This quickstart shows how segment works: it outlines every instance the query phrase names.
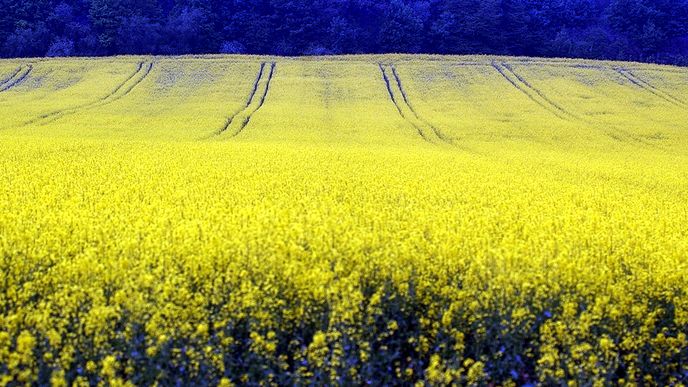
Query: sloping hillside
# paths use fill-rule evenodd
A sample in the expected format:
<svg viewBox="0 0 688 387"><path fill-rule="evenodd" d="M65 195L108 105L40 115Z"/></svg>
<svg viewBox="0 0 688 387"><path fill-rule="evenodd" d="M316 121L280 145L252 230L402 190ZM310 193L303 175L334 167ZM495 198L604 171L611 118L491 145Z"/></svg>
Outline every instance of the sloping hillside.
<svg viewBox="0 0 688 387"><path fill-rule="evenodd" d="M686 381L688 358L688 71L678 68L631 64L517 58L374 56L294 59L246 57L122 58L0 61L0 139L0 384L135 385L521 385L600 384L680 385Z"/></svg>
<svg viewBox="0 0 688 387"><path fill-rule="evenodd" d="M674 67L621 63L488 57L353 56L306 59L210 56L206 57L127 57L112 59L67 59L1 62L0 127L3 133L54 136L205 140L262 141L286 141L315 143L392 144L428 143L438 145L468 146L485 142L509 141L584 144L590 140L602 145L618 142L654 146L685 145L686 133L684 123L688 117L688 70Z"/></svg>

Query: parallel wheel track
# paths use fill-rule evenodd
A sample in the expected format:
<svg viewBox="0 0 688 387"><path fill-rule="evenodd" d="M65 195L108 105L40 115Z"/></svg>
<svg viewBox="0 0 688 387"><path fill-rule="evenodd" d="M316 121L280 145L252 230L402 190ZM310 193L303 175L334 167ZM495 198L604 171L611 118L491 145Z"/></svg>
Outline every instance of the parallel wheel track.
<svg viewBox="0 0 688 387"><path fill-rule="evenodd" d="M115 87L111 92L97 100L80 105L47 113L24 123L22 126L32 125L37 123L46 124L57 120L65 116L77 113L83 110L92 108L105 106L123 98L129 94L148 77L153 68L153 62L140 62L137 66L136 70L122 82Z"/></svg>
<svg viewBox="0 0 688 387"><path fill-rule="evenodd" d="M627 69L617 67L613 69L623 77L634 85L644 90L673 105L683 108L688 108L688 104L680 99L674 96L659 89L653 85L649 82L637 76L631 71Z"/></svg>
<svg viewBox="0 0 688 387"><path fill-rule="evenodd" d="M427 142L431 143L442 142L453 145L453 140L444 134L444 133L421 117L413 107L404 88L401 80L394 65L388 65L388 70L381 62L378 65L390 99L396 108L400 116L412 126L415 128L419 136ZM394 82L390 79L393 78Z"/></svg>
<svg viewBox="0 0 688 387"><path fill-rule="evenodd" d="M420 116L411 104L395 66L391 65L390 67L404 102L415 117L418 120L430 128L435 135L437 137L444 142L451 144L453 143L453 140L439 129Z"/></svg>
<svg viewBox="0 0 688 387"><path fill-rule="evenodd" d="M542 92L531 84L513 69L509 64L492 62L492 65L501 76L532 101L562 120L571 122L574 121L600 128L598 124L581 117L567 110L555 102ZM625 130L619 128L614 125L606 125L603 129L607 135L615 139L631 139L638 142L638 138ZM594 69L603 69L601 66Z"/></svg>
<svg viewBox="0 0 688 387"><path fill-rule="evenodd" d="M228 117L224 125L216 134L221 135L226 132L229 132L232 138L238 136L248 125L253 117L265 104L276 69L276 62L262 62L259 71L245 105L242 109L237 111Z"/></svg>
<svg viewBox="0 0 688 387"><path fill-rule="evenodd" d="M533 86L519 74L514 71L510 66L504 63L499 64L496 62L492 62L492 67L507 81L515 88L528 97L532 101L544 109L550 112L562 120L571 121L572 119L579 120L581 119L565 109L553 101L542 92Z"/></svg>
<svg viewBox="0 0 688 387"><path fill-rule="evenodd" d="M4 92L9 90L25 81L30 74L33 70L33 65L29 64L25 68L23 67L18 68L15 73L14 73L0 84L0 92Z"/></svg>
<svg viewBox="0 0 688 387"><path fill-rule="evenodd" d="M8 83L13 80L22 69L22 66L20 66L16 68L13 73L2 80L0 82L0 87L3 87Z"/></svg>

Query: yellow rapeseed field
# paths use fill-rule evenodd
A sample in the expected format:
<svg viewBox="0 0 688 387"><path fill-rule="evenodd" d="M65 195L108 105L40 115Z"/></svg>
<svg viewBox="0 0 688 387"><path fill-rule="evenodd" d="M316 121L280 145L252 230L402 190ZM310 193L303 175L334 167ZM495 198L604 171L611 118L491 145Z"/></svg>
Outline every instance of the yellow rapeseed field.
<svg viewBox="0 0 688 387"><path fill-rule="evenodd" d="M688 69L628 63L491 57L379 56L296 58L207 56L0 60L0 385L251 385L288 384L547 385L686 385L688 376Z"/></svg>

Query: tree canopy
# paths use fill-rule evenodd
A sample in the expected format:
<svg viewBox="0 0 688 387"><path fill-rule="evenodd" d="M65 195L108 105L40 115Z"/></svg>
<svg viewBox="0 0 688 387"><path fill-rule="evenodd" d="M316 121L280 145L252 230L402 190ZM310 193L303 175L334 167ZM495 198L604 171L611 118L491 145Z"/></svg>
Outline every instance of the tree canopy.
<svg viewBox="0 0 688 387"><path fill-rule="evenodd" d="M632 60L688 64L688 0L228 0L0 0L0 55L5 57L137 54L169 54L236 53L294 55L376 53L500 54Z"/></svg>

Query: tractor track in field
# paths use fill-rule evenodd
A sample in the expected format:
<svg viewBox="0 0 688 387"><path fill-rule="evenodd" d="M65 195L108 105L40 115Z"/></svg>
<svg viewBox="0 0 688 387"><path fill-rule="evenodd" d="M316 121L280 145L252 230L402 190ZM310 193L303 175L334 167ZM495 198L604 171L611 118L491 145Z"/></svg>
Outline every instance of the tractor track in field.
<svg viewBox="0 0 688 387"><path fill-rule="evenodd" d="M569 122L574 121L590 125L595 128L599 128L598 124L568 111L545 95L545 94L532 85L524 78L512 69L510 65L503 63L499 64L493 61L492 65L511 85L520 91L532 101L561 119ZM606 135L616 140L622 141L629 139L637 142L638 138L625 130L619 128L614 125L608 125L603 130ZM595 68L599 70L605 68Z"/></svg>
<svg viewBox="0 0 688 387"><path fill-rule="evenodd" d="M378 64L381 71L384 82L385 82L388 93L391 100L401 116L403 117L404 115L401 109L401 108L397 102L392 90L390 81L386 73L382 64ZM424 137L423 134L419 132L420 135Z"/></svg>
<svg viewBox="0 0 688 387"><path fill-rule="evenodd" d="M411 105L400 78L393 65L388 65L389 72L382 63L378 63L389 97L401 117L412 126L423 140L429 143L435 144L437 139L438 141L453 145L453 140L422 118L420 116ZM397 87L399 96L397 96L394 90L394 85ZM394 84L392 82L392 77L394 80ZM433 135L436 139L430 137Z"/></svg>
<svg viewBox="0 0 688 387"><path fill-rule="evenodd" d="M688 108L688 104L676 97L659 89L649 82L639 77L629 70L623 68L617 67L613 69L623 77L634 85L642 89L675 106L683 108Z"/></svg>
<svg viewBox="0 0 688 387"><path fill-rule="evenodd" d="M150 62L146 68L142 76L126 89L122 94L118 96L113 96L111 93L112 98L107 102L110 103L125 97L135 88L143 82L150 74L153 68L154 64L153 62Z"/></svg>
<svg viewBox="0 0 688 387"><path fill-rule="evenodd" d="M3 85L0 88L0 92L5 92L22 83L30 74L33 70L33 65L28 64L23 71L21 66L11 77L5 80Z"/></svg>
<svg viewBox="0 0 688 387"><path fill-rule="evenodd" d="M529 99L558 117L563 120L571 121L571 119L580 120L580 118L565 109L553 101L542 92L533 86L524 78L513 70L508 64L504 63L499 64L496 62L492 62L492 67L506 80L514 87L529 98Z"/></svg>
<svg viewBox="0 0 688 387"><path fill-rule="evenodd" d="M123 98L129 94L148 77L153 68L154 63L152 61L147 64L144 62L139 62L135 71L119 84L108 94L96 100L84 104L47 113L24 123L20 126L25 126L37 123L44 124L53 122L67 115L75 114L81 111L95 107L100 107L105 106Z"/></svg>
<svg viewBox="0 0 688 387"><path fill-rule="evenodd" d="M390 80L387 74L383 65L379 63L379 67L388 92L390 98L397 110L399 114L404 120L408 122L414 127L421 138L427 142L431 143L430 139L425 134L422 129L409 120L403 112L399 103L393 92Z"/></svg>
<svg viewBox="0 0 688 387"><path fill-rule="evenodd" d="M270 85L274 75L275 67L276 69L276 64L273 62L270 67L270 70L266 84L259 103L257 107L251 112L247 116L243 122L237 133L232 136L235 136L242 132L250 122L251 119L256 112L262 108L265 102L268 95L270 89Z"/></svg>
<svg viewBox="0 0 688 387"><path fill-rule="evenodd" d="M2 80L0 82L0 87L2 87L12 80L13 79L21 72L22 68L21 64L20 66L15 69L13 73Z"/></svg>
<svg viewBox="0 0 688 387"><path fill-rule="evenodd" d="M259 71L253 84L252 89L248 96L246 104L239 110L230 115L223 126L216 134L219 135L225 132L233 122L236 117L243 111L247 109L251 104L257 92L259 84L263 76L264 71L266 64L265 62L261 63Z"/></svg>
<svg viewBox="0 0 688 387"><path fill-rule="evenodd" d="M404 102L409 109L417 119L429 127L435 135L441 140L449 144L453 144L453 140L439 129L421 117L414 108L410 102L401 80L394 65L390 66L393 76L396 82Z"/></svg>
<svg viewBox="0 0 688 387"><path fill-rule="evenodd" d="M275 69L277 64L273 62L271 65L270 72L266 84L265 89L261 97L260 102L256 109L247 116L241 127L239 131L240 132L248 125L252 117L256 112L262 108L267 98L270 89L270 85L273 78Z"/></svg>
<svg viewBox="0 0 688 387"><path fill-rule="evenodd" d="M264 105L270 90L271 83L275 74L276 66L276 62L262 62L260 68L246 102L243 108L232 114L220 130L215 134L219 136L228 131L233 126L237 127L231 133L230 138L238 136L249 124L254 114L258 112ZM246 115L239 124L237 120L241 115ZM260 90L263 83L263 90ZM253 104L257 106L252 108ZM256 98L260 95L259 99Z"/></svg>

